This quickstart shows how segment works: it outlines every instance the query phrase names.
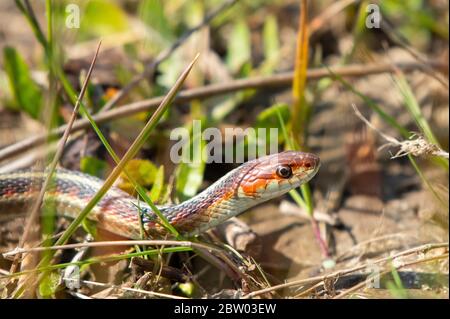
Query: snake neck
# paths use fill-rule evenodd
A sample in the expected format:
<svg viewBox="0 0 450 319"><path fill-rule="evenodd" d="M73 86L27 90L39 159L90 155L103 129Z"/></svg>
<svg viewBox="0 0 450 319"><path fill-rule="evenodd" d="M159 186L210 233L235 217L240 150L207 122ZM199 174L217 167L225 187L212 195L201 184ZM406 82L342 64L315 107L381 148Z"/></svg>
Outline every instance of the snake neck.
<svg viewBox="0 0 450 319"><path fill-rule="evenodd" d="M196 235L216 226L225 220L237 215L257 203L254 198L240 197L237 190L242 179L252 167L244 165L232 171L220 179L205 190L192 198L175 206L159 207L160 211L175 228L182 234L187 236ZM114 187L112 187L102 199L92 210L87 217L97 223L99 227L121 236L133 239L140 239L142 235L141 229L143 225L147 236L153 238L161 237L167 235L167 230L159 223L156 215L147 204ZM92 198L104 182L100 179L81 173L63 169L58 169L50 189L46 192L45 199L55 201L57 214L71 218L76 218L80 212ZM0 174L0 211L26 211L28 203L35 201L45 176L42 172L21 171L9 174Z"/></svg>
<svg viewBox="0 0 450 319"><path fill-rule="evenodd" d="M241 213L253 206L259 203L257 199L245 196L240 196L238 191L240 180L252 169L252 165L244 165L227 174L214 183L205 190L192 198L177 205L168 207L161 208L161 211L175 228L183 234L190 236L199 234L207 230L216 226L224 221Z"/></svg>

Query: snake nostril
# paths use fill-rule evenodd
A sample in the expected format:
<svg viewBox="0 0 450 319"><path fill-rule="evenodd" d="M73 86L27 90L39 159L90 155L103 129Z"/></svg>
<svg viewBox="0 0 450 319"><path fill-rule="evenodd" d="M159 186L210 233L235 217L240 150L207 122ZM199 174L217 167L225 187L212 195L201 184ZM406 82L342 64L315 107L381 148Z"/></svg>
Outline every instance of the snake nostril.
<svg viewBox="0 0 450 319"><path fill-rule="evenodd" d="M303 160L302 166L306 169L309 170L315 168L319 165L320 162L318 157L312 154L308 154Z"/></svg>

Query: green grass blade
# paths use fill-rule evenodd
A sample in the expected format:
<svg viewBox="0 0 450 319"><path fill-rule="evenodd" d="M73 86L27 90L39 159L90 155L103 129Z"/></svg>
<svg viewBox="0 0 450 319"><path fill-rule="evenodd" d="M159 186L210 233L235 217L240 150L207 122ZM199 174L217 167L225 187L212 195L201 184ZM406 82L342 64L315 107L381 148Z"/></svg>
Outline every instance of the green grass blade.
<svg viewBox="0 0 450 319"><path fill-rule="evenodd" d="M293 142L288 135L285 124L280 111L276 109L277 113L277 114L284 137L288 148L293 150L294 148ZM292 189L294 190L289 191L289 193L294 200L299 206L303 207L306 211L310 212L310 208L308 207L307 202L311 203L311 201L309 200L303 200L302 196L298 193L296 189Z"/></svg>
<svg viewBox="0 0 450 319"><path fill-rule="evenodd" d="M84 219L103 197L119 176L128 161L135 156L148 138L151 132L156 126L156 125L173 100L176 94L181 87L183 83L193 66L198 57L198 54L196 57L181 75L175 84L168 93L152 116L124 156L113 170L97 193L93 197L73 222L71 223L63 234L55 244L56 245L64 244L68 240ZM143 199L151 201L147 196Z"/></svg>
<svg viewBox="0 0 450 319"><path fill-rule="evenodd" d="M416 123L420 130L429 142L441 148L439 142L435 136L428 122L424 116L420 108L419 104L412 91L412 90L403 74L399 71L394 77L394 82L396 85L404 100L404 104L407 109ZM434 157L433 161L444 167L447 171L449 169L449 165L448 160L441 157Z"/></svg>
<svg viewBox="0 0 450 319"><path fill-rule="evenodd" d="M190 247L180 246L178 247L167 247L136 252L132 253L115 255L111 256L103 257L92 258L81 261L71 262L45 266L29 270L14 273L0 277L0 279L13 278L21 276L38 272L45 272L59 269L63 269L69 266L77 265L78 266L84 266L97 263L111 262L116 261L122 260L134 257L148 256L152 256L160 254L161 252L165 253L169 253L190 251L194 250Z"/></svg>
<svg viewBox="0 0 450 319"><path fill-rule="evenodd" d="M353 93L359 97L388 124L397 129L400 134L406 139L410 137L410 132L399 124L396 119L391 116L385 112L371 99L365 95L354 88L350 83L345 80L339 75L335 73L329 68L325 65L329 72L331 77L339 82L346 88Z"/></svg>
<svg viewBox="0 0 450 319"><path fill-rule="evenodd" d="M153 212L157 215L160 220L163 227L164 227L177 238L181 240L181 236L177 230L172 226L164 215L160 211L147 194L146 190L140 185L137 182L129 173L125 167L124 167L123 171L129 180L133 185L138 193L143 199L152 209ZM114 161L119 165L120 159L114 151L106 138L103 134L98 126L92 117L83 105L81 105L80 111L89 121L92 127Z"/></svg>
<svg viewBox="0 0 450 319"><path fill-rule="evenodd" d="M409 138L410 134L408 130L401 126L396 120L396 119L386 113L371 99L369 97L358 91L349 83L340 76L333 72L327 67L332 77L333 78L338 81L342 84L353 93L359 97L374 111L384 120L394 128L396 128L399 132L404 138ZM426 178L422 172L412 156L408 155L410 161L416 171L439 202L442 203L443 201Z"/></svg>

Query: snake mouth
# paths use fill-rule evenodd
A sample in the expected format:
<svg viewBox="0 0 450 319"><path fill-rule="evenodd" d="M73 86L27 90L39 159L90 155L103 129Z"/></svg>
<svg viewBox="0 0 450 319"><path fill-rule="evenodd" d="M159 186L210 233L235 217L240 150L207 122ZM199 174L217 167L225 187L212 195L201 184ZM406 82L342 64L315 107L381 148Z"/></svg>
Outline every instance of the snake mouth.
<svg viewBox="0 0 450 319"><path fill-rule="evenodd" d="M315 163L312 173L311 172L312 177L316 175L319 170L321 166L321 162L319 157L315 155L311 154L312 155L313 155L315 159L314 158Z"/></svg>

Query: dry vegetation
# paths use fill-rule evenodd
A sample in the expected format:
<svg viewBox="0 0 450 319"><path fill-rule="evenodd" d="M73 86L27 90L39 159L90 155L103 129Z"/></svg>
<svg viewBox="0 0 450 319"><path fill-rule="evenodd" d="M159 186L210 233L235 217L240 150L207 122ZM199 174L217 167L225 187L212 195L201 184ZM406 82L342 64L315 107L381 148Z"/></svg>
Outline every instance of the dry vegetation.
<svg viewBox="0 0 450 319"><path fill-rule="evenodd" d="M306 187L256 207L197 238L172 238L136 241L115 241L105 237L92 241L93 228L62 218L41 218L41 199L24 212L0 211L0 289L2 298L444 298L448 298L448 234L449 228L448 171L449 101L448 90L448 0L374 1L382 16L379 27L367 28L369 1L330 0L276 1L215 0L207 1L105 1L19 1L0 1L0 173L26 168L63 167L88 173L158 204L178 203L194 195L234 168L235 164L175 164L170 161L170 130L179 127L192 128L192 119L200 120L203 128L279 128L279 149L300 149L319 154L322 164L319 173ZM76 3L80 9L80 28L67 28L67 4ZM72 287L63 279L80 268L80 287ZM141 131L148 133L149 139L135 140Z"/></svg>

